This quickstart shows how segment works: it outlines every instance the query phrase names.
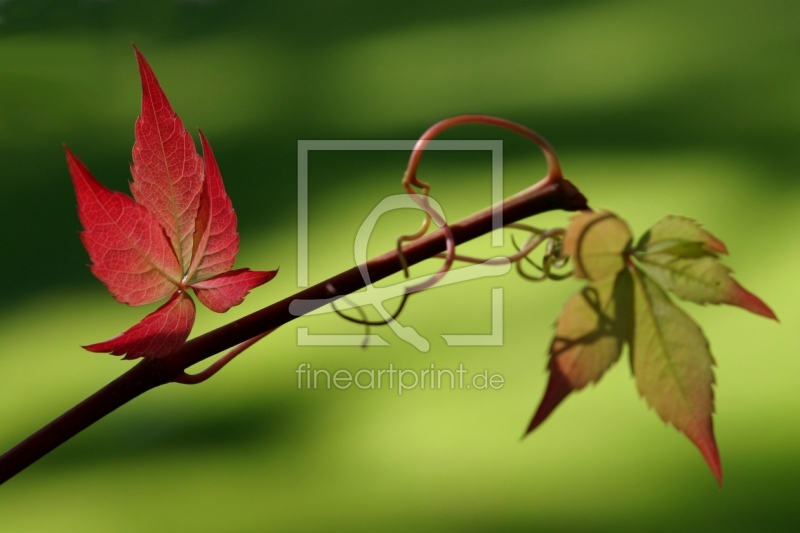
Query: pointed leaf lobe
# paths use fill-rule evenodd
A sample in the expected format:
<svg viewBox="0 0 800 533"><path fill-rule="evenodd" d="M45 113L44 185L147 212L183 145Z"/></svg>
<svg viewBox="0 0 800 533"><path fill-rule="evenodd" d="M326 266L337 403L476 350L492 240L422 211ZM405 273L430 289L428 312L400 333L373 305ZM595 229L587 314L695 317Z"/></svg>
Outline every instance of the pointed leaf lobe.
<svg viewBox="0 0 800 533"><path fill-rule="evenodd" d="M176 292L165 304L120 335L106 341L90 345L84 346L86 350L99 353L106 352L116 355L128 354L123 359L132 359L141 357L152 358L160 358L168 355L180 348L188 337L193 325L195 317L195 304L189 296L182 292Z"/></svg>
<svg viewBox="0 0 800 533"><path fill-rule="evenodd" d="M714 410L712 385L714 381L712 367L714 363L705 337L695 322L671 302L665 292L643 272L634 266L630 268L634 282L634 298L635 322L631 348L632 367L639 392L665 422L670 423L687 436L697 446L717 479L721 483L721 467L718 450L713 433L712 415Z"/></svg>
<svg viewBox="0 0 800 533"><path fill-rule="evenodd" d="M195 250L189 278L204 278L230 270L234 264L239 245L239 237L236 231L237 219L230 199L226 193L220 172L211 148L205 136L200 132L203 153L205 178L200 201L194 237L194 246Z"/></svg>
<svg viewBox="0 0 800 533"><path fill-rule="evenodd" d="M193 140L172 108L148 63L138 50L134 47L139 67L143 92L141 114L135 123L135 139L131 172L134 180L131 184L131 190L135 199L152 213L163 227L176 253L183 272L187 272L191 258L193 237L203 180L202 160L197 153Z"/></svg>
<svg viewBox="0 0 800 533"><path fill-rule="evenodd" d="M232 307L241 303L250 290L264 284L275 277L278 271L253 271L246 268L226 272L209 279L194 283L191 286L200 302L213 311L218 312L225 312Z"/></svg>
<svg viewBox="0 0 800 533"><path fill-rule="evenodd" d="M82 162L66 149L67 162L78 202L79 217L84 228L81 238L92 260L91 271L103 282L117 301L135 306L156 302L174 291L181 278L180 267L160 225L146 209L124 194L109 190L96 181Z"/></svg>

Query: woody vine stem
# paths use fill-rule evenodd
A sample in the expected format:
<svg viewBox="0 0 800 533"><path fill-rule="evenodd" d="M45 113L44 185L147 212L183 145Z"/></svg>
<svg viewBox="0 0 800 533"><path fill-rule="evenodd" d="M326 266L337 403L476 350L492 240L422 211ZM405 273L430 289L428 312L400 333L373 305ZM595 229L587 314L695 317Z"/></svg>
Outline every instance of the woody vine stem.
<svg viewBox="0 0 800 533"><path fill-rule="evenodd" d="M445 261L439 272L428 280L406 290L406 295L432 286L444 276L455 260L482 261L456 254L456 246L491 232L496 212L501 212L504 226L531 231L531 236L519 252L502 260L521 261L536 245L558 236L558 231L542 233L527 226L516 224L522 219L552 210L576 211L588 208L586 199L570 181L564 178L554 151L547 141L534 131L508 120L484 115L461 115L441 121L427 130L414 147L403 181L404 189L425 212L425 219L419 231L399 238L395 249L305 289L251 314L188 341L175 354L159 359L144 359L119 377L36 432L0 457L0 483L5 482L54 449L108 414L149 390L168 383L178 382L188 384L198 383L207 379L239 353L275 329L303 315L290 311L293 301L305 300L303 311L307 313L365 287L368 279L372 284L398 272L407 272L409 266L444 254ZM548 166L548 175L539 182L493 206L489 207L453 224L447 224L427 201L430 185L417 179L417 169L426 146L435 137L449 128L464 124L484 124L509 130L533 141L544 153ZM185 369L225 350L231 350L199 374L187 375ZM549 275L553 260L546 260L544 273ZM439 228L428 233L431 220ZM364 269L370 276L361 276Z"/></svg>

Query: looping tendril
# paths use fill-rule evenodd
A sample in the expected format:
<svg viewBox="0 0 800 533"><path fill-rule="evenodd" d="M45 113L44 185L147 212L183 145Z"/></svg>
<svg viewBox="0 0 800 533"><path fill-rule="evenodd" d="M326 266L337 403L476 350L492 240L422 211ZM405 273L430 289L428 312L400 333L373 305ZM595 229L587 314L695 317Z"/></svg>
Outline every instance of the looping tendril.
<svg viewBox="0 0 800 533"><path fill-rule="evenodd" d="M522 261L517 261L517 271L522 278L532 281L541 281L546 279L557 280L565 279L571 276L573 272L558 273L553 270L565 267L569 259L562 255L562 249L564 229L557 228L549 231L537 230L538 234L531 234L521 250L517 245L512 236L512 242L519 251L518 256L539 271L539 275L531 275L524 271ZM528 254L543 242L547 242L541 266L535 263Z"/></svg>
<svg viewBox="0 0 800 533"><path fill-rule="evenodd" d="M397 319L405 306L409 293L407 292L401 296L401 302L395 311L389 315L389 319L373 320L368 320L362 307L356 305L347 297L340 298L346 302L350 302L351 306L359 313L360 317L358 318L346 315L342 310L336 307L335 301L330 303L335 313L344 319L351 322L369 327L370 326L377 326L386 325ZM338 294L333 287L329 285L328 289L334 297Z"/></svg>
<svg viewBox="0 0 800 533"><path fill-rule="evenodd" d="M370 326L387 325L396 320L404 308L410 294L433 287L446 275L456 260L475 263L496 264L505 264L516 261L519 274L528 279L563 279L571 274L555 274L551 269L563 267L566 260L560 257L561 238L563 230L544 231L520 224L511 224L507 226L532 232L524 246L518 249L517 253L507 257L499 257L486 260L456 254L456 240L452 229L447 223L444 216L431 205L429 193L432 185L419 179L417 172L422 155L430 142L437 136L451 127L468 124L484 124L509 130L534 142L544 154L548 168L547 176L533 187L547 185L563 179L561 168L553 148L543 137L534 131L517 123L489 115L468 114L455 116L438 122L426 130L414 146L402 182L405 191L424 213L423 221L416 233L400 235L396 242L396 253L406 279L410 278L407 258L403 250L403 245L421 238L429 231L432 221L439 227L445 237L446 253L436 255L445 259L444 263L436 273L421 283L405 288L400 304L395 312L380 320L368 320L362 308L355 306L360 316L356 318L345 314L332 303L334 311L345 320L366 326L368 335ZM547 245L542 268L532 262L528 256L537 246L546 241ZM543 273L536 278L527 274L520 267L523 258ZM329 287L332 296L338 296L334 287Z"/></svg>
<svg viewBox="0 0 800 533"><path fill-rule="evenodd" d="M402 244L420 238L429 230L432 219L442 229L446 238L447 250L444 256L446 262L434 276L422 284L408 289L410 293L434 286L450 269L455 260L467 260L455 254L455 240L451 229L444 220L430 205L429 200L430 184L419 179L417 172L422 155L430 142L437 136L451 127L468 124L484 124L505 129L531 140L543 151L548 167L548 172L542 184L551 183L563 179L560 164L553 148L546 139L534 131L515 122L489 115L473 114L464 114L445 119L428 128L414 145L402 183L404 188L411 198L421 207L425 214L422 224L417 232L399 237L397 242L398 254L405 268L406 264L402 252ZM505 263L506 259L498 258L497 263ZM520 253L520 258L530 252Z"/></svg>

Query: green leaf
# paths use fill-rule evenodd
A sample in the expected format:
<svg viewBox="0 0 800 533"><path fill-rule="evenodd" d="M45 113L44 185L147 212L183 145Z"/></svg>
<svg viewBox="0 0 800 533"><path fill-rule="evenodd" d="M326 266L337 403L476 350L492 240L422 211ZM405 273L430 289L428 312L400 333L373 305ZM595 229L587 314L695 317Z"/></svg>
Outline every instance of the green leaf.
<svg viewBox="0 0 800 533"><path fill-rule="evenodd" d="M587 279L591 281L599 281L613 276L624 269L624 258L623 254L629 247L632 239L632 235L626 223L620 219L614 214L606 211L598 212L585 211L572 218L565 234L563 248L564 254L573 259L574 276L579 279Z"/></svg>
<svg viewBox="0 0 800 533"><path fill-rule="evenodd" d="M691 257L700 257L704 255L727 254L727 249L724 243L702 228L701 224L689 218L675 215L669 215L660 221L644 234L636 246L637 250L642 250L652 253L670 253L677 256L686 258Z"/></svg>
<svg viewBox="0 0 800 533"><path fill-rule="evenodd" d="M598 380L618 360L623 344L629 342L631 363L639 392L664 420L682 432L698 447L717 480L721 483L721 464L712 426L713 402L713 361L706 339L697 324L671 301L664 289L669 289L681 298L700 303L729 303L771 318L776 316L761 300L741 287L730 275L730 270L719 262L718 255L728 253L724 244L694 221L685 217L669 216L658 223L631 249L631 233L626 223L612 213L586 211L573 218L565 234L562 253L572 259L575 277L589 280L587 286L568 300L559 318L550 350L548 386L528 429L528 434L539 426L570 393Z"/></svg>
<svg viewBox="0 0 800 533"><path fill-rule="evenodd" d="M566 376L574 389L580 389L590 383L598 381L604 372L618 359L627 334L626 324L621 320L626 314L625 307L629 305L631 294L630 276L624 270L617 277L590 284L567 301L557 323L555 334L550 350L551 358L550 369L556 369Z"/></svg>
<svg viewBox="0 0 800 533"><path fill-rule="evenodd" d="M706 338L695 322L671 302L666 293L642 271L632 265L630 269L633 278L635 321L631 345L631 363L639 392L656 411L663 420L673 425L687 436L699 449L717 479L721 484L721 466L717 446L715 442L711 417L714 409L712 385L715 381L712 370L713 362Z"/></svg>
<svg viewBox="0 0 800 533"><path fill-rule="evenodd" d="M716 253L727 253L726 246L694 221L683 217L669 216L655 225L640 242L634 255L640 262L643 269L655 280L682 299L702 304L710 303L735 305L768 318L776 319L775 314L764 302L741 286L730 276L731 270L718 261Z"/></svg>
<svg viewBox="0 0 800 533"><path fill-rule="evenodd" d="M557 322L555 336L550 348L549 370L550 374L548 385L543 398L528 428L527 434L537 428L563 400L574 390L578 390L600 379L606 370L618 360L624 343L630 332L629 311L631 299L631 284L629 274L624 269L617 277L590 284L567 301Z"/></svg>

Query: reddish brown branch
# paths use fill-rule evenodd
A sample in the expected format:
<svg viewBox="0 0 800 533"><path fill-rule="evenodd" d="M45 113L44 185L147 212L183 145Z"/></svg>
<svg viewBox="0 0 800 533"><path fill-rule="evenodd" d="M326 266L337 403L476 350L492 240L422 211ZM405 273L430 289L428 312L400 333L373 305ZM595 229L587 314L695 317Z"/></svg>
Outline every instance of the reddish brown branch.
<svg viewBox="0 0 800 533"><path fill-rule="evenodd" d="M222 327L188 341L180 351L164 359L144 360L88 398L45 426L0 457L0 484L6 481L75 435L111 412L152 388L177 380L187 368L213 355L268 332L298 317L289 310L294 300L315 300L319 302L303 310L307 313L327 303L331 299L346 295L365 287L366 283L357 266ZM504 225L541 213L558 209L572 211L587 208L586 199L568 180L557 179L544 181L504 201L502 208ZM436 256L446 249L446 237L442 228L402 247L408 266ZM457 245L493 231L493 210L488 208L450 226ZM373 283L403 270L403 264L397 251L391 251L367 262L369 278ZM336 295L331 294L330 287L336 288Z"/></svg>

